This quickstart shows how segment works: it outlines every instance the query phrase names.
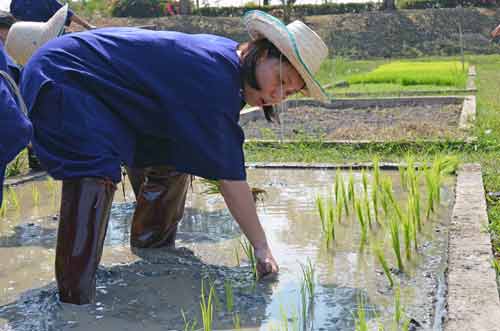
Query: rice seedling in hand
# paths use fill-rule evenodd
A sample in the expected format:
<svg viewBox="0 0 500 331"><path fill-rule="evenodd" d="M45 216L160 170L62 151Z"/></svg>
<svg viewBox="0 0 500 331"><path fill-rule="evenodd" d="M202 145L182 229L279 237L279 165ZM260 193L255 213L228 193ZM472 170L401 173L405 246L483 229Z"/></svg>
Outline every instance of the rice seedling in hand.
<svg viewBox="0 0 500 331"><path fill-rule="evenodd" d="M391 289L394 285L394 283L389 266L385 257L385 254L382 248L378 243L374 242L372 248L377 258L383 269L383 271L389 282Z"/></svg>
<svg viewBox="0 0 500 331"><path fill-rule="evenodd" d="M240 241L240 245L241 245L246 255L251 268L255 280L258 281L259 277L259 275L257 269L257 263L253 247L249 241L245 239L242 241Z"/></svg>
<svg viewBox="0 0 500 331"><path fill-rule="evenodd" d="M232 312L234 306L234 302L233 291L232 282L229 280L225 280L224 282L224 286L226 298L226 308L228 312Z"/></svg>
<svg viewBox="0 0 500 331"><path fill-rule="evenodd" d="M212 331L213 319L213 299L215 291L214 287L211 285L208 291L208 297L205 291L204 282L202 279L201 286L201 292L200 307L202 319L203 327L203 331Z"/></svg>
<svg viewBox="0 0 500 331"><path fill-rule="evenodd" d="M38 189L34 182L33 182L31 191L32 193L32 197L34 205L37 206L39 205L40 198L40 194Z"/></svg>
<svg viewBox="0 0 500 331"><path fill-rule="evenodd" d="M307 259L307 263L304 265L300 264L302 270L303 278L303 285L307 291L308 297L309 297L309 301L314 301L315 287L315 272L314 267L310 259Z"/></svg>

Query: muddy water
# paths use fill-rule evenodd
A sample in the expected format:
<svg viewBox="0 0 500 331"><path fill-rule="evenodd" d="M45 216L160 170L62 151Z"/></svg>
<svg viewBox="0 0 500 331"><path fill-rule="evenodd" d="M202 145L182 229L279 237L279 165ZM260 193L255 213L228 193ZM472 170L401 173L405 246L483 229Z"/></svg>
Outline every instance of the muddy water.
<svg viewBox="0 0 500 331"><path fill-rule="evenodd" d="M394 312L394 294L368 246L360 250L360 229L353 216L343 219L336 229L336 238L333 247L327 248L321 234L321 226L314 202L317 195L328 196L336 172L329 170L275 170L254 169L248 171L250 184L264 189L268 192L265 202L259 204L258 211L281 270L277 279L254 282L239 241L242 235L229 214L220 196L199 194L205 189L197 180L188 196L185 216L180 226L176 250L130 250L128 245L130 224L134 208L134 197L129 185L125 184L125 195L120 187L116 193L101 266L98 271L97 303L81 307L58 303L53 272L55 239L57 231L57 213L60 190L59 183L43 181L23 185L15 188L19 203L18 209L11 203L4 218L0 222L0 330L176 330L184 330L183 310L187 319L201 321L199 309L201 279L210 280L216 290L214 329L234 329L236 315L241 319L241 328L247 330L274 330L293 329L294 319L301 316L300 288L302 280L301 264L311 261L315 268L316 287L314 304L310 305L307 321L296 330L354 330L354 316L359 298L364 298L370 325L381 323L390 327ZM447 229L454 195L454 179L448 178L442 190L442 203L436 215L425 224L419 240L419 254L405 263L405 274L396 273L392 276L400 284L402 301L407 315L421 325L421 330L439 330L444 295L442 277L445 266ZM392 267L396 266L386 233L379 229L372 232L374 237L386 240L386 255ZM406 202L406 195L398 185L400 175L395 172L383 172L392 178L396 195ZM224 281L232 283L234 308L228 312ZM361 174L355 173L356 189L361 192ZM40 202L35 203L37 192Z"/></svg>

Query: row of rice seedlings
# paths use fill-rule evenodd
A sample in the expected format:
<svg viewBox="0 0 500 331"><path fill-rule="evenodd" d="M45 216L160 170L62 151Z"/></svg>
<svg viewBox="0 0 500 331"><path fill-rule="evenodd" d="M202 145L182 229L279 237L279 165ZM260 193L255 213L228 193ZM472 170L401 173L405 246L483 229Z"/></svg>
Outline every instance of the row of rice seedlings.
<svg viewBox="0 0 500 331"><path fill-rule="evenodd" d="M231 280L226 280L224 281L224 285L226 300L226 308L228 312L232 312L234 307L234 304L233 289Z"/></svg>
<svg viewBox="0 0 500 331"><path fill-rule="evenodd" d="M239 242L244 252L247 257L249 263L255 280L257 281L259 277L259 275L257 269L257 263L253 247L249 241L245 239Z"/></svg>
<svg viewBox="0 0 500 331"><path fill-rule="evenodd" d="M200 308L203 326L203 331L211 331L213 323L213 314L214 310L213 299L215 294L215 290L213 285L211 285L208 292L208 297L205 291L204 281L202 279L201 286L201 291Z"/></svg>

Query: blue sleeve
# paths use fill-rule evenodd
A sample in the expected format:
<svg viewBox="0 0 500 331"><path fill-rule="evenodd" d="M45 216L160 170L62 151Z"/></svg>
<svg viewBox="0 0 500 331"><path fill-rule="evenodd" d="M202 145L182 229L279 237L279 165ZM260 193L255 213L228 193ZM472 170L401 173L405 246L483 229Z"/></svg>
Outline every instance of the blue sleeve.
<svg viewBox="0 0 500 331"><path fill-rule="evenodd" d="M30 122L25 115L20 110L6 82L1 77L0 86L0 184L3 188L3 177L5 169L8 163L13 160L20 151L29 143L32 133L32 127ZM1 202L1 189L0 191L0 204Z"/></svg>

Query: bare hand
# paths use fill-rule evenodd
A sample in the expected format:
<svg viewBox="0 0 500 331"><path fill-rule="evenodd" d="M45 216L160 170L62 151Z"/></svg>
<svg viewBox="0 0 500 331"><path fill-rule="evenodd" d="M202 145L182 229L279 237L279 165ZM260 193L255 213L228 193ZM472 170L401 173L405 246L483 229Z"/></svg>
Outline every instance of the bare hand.
<svg viewBox="0 0 500 331"><path fill-rule="evenodd" d="M271 275L278 273L279 269L278 265L271 253L270 249L267 246L263 248L255 248L254 251L257 262L257 271L259 274L259 278L265 277Z"/></svg>

